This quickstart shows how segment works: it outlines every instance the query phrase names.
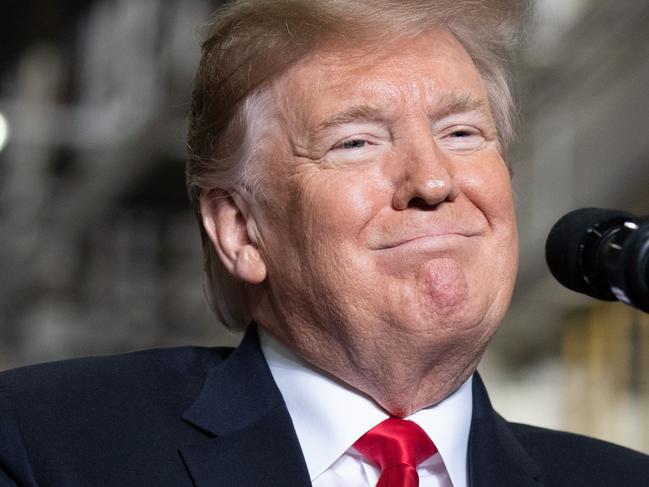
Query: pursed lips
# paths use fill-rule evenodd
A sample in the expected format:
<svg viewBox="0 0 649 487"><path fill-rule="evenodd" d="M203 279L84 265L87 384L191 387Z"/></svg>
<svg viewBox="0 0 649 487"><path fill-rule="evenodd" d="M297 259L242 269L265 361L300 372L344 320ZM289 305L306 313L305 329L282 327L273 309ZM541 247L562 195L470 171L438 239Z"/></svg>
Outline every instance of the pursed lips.
<svg viewBox="0 0 649 487"><path fill-rule="evenodd" d="M428 230L424 232L410 232L405 235L399 235L399 237L392 239L388 239L375 246L372 246L373 250L386 250L410 244L420 244L424 245L428 243L432 245L445 243L449 243L448 240L456 238L468 238L480 235L482 232L475 230L457 229L446 229Z"/></svg>

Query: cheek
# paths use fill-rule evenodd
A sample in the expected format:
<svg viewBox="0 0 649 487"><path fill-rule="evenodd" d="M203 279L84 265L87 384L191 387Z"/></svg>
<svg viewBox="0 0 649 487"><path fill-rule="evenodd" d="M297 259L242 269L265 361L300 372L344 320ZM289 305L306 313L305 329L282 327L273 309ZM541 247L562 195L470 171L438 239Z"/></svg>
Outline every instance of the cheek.
<svg viewBox="0 0 649 487"><path fill-rule="evenodd" d="M470 201L486 217L490 230L488 243L482 247L485 253L483 257L488 259L488 264L483 267L481 280L486 283L496 278L509 282L514 280L518 264L518 241L516 221L510 175L502 159L499 164L495 161L491 164L476 164L471 171L466 171L462 183L462 190Z"/></svg>
<svg viewBox="0 0 649 487"><path fill-rule="evenodd" d="M463 192L468 198L485 216L492 226L501 225L514 226L514 206L510 176L504 162L500 161L486 161L486 163L478 163L471 166L458 177L458 182Z"/></svg>
<svg viewBox="0 0 649 487"><path fill-rule="evenodd" d="M309 230L307 239L327 239L332 243L342 240L352 239L357 236L385 202L385 198L379 188L374 185L371 178L361 174L346 174L342 172L334 175L323 173L323 177L313 178L300 194L296 204L300 209L300 221L295 222L296 226L301 225Z"/></svg>

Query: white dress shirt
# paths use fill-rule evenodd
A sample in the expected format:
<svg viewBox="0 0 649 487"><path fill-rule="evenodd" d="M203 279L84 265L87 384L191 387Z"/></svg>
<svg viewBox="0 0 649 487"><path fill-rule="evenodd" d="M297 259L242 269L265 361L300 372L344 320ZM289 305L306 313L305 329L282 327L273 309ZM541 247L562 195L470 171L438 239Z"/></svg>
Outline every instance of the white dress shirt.
<svg viewBox="0 0 649 487"><path fill-rule="evenodd" d="M366 432L390 416L374 402L350 387L326 374L299 358L262 329L259 329L261 347L273 377L285 401L301 446L312 483L316 487L374 487L381 472L375 465L367 462L351 445ZM423 409L406 418L415 422L427 433L439 451L417 467L421 487L467 487L467 462L468 440L472 411L471 377L457 391L435 406Z"/></svg>

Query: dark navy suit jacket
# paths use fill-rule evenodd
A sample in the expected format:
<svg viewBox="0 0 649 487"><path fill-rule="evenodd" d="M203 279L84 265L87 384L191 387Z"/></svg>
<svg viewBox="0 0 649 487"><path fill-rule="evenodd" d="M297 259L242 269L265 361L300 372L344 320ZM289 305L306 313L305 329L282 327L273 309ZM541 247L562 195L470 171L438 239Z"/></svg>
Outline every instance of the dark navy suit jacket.
<svg viewBox="0 0 649 487"><path fill-rule="evenodd" d="M256 332L252 327L238 349L182 348L146 351L111 357L79 359L18 369L0 374L0 487L132 487L161 486L181 487L236 486L283 487L311 485L307 470L289 414L261 353ZM471 487L607 486L649 487L649 457L620 447L583 437L506 422L493 411L480 377L474 377L474 407L469 444L469 475Z"/></svg>

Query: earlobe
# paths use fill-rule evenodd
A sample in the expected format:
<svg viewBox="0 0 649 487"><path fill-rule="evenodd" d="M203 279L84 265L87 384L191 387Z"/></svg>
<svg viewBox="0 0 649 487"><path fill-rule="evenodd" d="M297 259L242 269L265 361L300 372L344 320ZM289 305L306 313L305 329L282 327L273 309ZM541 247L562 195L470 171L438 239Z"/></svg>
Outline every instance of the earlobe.
<svg viewBox="0 0 649 487"><path fill-rule="evenodd" d="M245 282L252 284L259 284L265 280L267 273L266 266L257 247L253 244L248 244L241 247L234 262L233 275Z"/></svg>
<svg viewBox="0 0 649 487"><path fill-rule="evenodd" d="M203 227L225 267L233 276L242 281L252 284L259 284L265 280L267 273L266 265L256 244L249 233L249 228L255 228L254 222L249 221L252 217L246 207L243 199L222 190L203 191L200 198L200 205Z"/></svg>

